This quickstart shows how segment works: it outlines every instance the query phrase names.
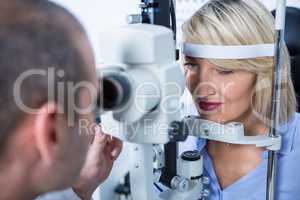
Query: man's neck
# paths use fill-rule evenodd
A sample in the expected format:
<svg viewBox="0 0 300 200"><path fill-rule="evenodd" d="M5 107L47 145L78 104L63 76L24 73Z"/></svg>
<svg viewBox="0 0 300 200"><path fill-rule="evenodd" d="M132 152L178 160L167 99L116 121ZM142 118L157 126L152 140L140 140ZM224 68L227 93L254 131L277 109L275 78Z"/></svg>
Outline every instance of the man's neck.
<svg viewBox="0 0 300 200"><path fill-rule="evenodd" d="M31 186L30 179L30 174L28 174L28 171L26 172L23 167L16 165L11 165L8 167L0 167L0 183L1 187L0 200L21 200L19 199L26 200L33 200L38 195L29 187Z"/></svg>

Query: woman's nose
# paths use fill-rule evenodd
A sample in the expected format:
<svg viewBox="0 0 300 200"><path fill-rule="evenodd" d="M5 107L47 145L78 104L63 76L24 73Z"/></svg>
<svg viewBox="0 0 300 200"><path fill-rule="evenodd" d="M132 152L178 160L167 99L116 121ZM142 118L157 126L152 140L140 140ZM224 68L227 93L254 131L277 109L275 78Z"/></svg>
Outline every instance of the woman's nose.
<svg viewBox="0 0 300 200"><path fill-rule="evenodd" d="M212 76L211 72L210 67L206 66L204 66L199 69L198 76L198 84L195 90L196 93L198 98L204 98L209 96L215 94L216 88L216 86L212 80Z"/></svg>

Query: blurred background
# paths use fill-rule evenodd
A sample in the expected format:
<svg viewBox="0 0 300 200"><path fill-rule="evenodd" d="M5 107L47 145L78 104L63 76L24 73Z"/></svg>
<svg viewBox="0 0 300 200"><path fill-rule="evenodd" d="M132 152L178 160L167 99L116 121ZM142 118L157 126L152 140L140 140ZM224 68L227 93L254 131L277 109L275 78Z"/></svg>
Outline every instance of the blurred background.
<svg viewBox="0 0 300 200"><path fill-rule="evenodd" d="M63 6L73 13L81 22L85 28L89 37L94 50L97 64L101 63L100 55L102 50L99 41L102 32L106 30L126 24L126 18L128 14L137 14L140 10L138 6L141 0L68 0L51 0ZM124 149L120 157L116 162L110 177L94 194L94 200L117 200L117 198L114 194L115 187L128 170L128 153L126 150L126 143ZM176 0L176 8L178 35L178 40L180 40L181 33L180 29L182 22L188 18L208 0ZM276 0L261 0L269 10L273 10L275 8ZM288 6L292 6L300 8L300 0L288 0Z"/></svg>

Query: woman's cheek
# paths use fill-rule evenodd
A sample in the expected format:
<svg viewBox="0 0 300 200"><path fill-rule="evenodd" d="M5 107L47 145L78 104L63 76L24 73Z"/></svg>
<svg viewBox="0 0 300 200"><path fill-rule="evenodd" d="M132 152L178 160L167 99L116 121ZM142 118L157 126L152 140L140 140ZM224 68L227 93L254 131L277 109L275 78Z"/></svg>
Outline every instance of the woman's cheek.
<svg viewBox="0 0 300 200"><path fill-rule="evenodd" d="M223 99L226 100L226 99L228 100L232 100L236 99L236 95L238 95L239 91L238 92L238 88L236 88L236 83L233 81L227 81L229 82L225 82L219 87L221 88L220 91L222 92L220 92Z"/></svg>
<svg viewBox="0 0 300 200"><path fill-rule="evenodd" d="M237 115L241 115L249 109L251 102L251 87L241 82L238 84L234 82L231 82L226 85L223 89L222 93L225 101L224 107L224 112L232 112L232 114Z"/></svg>
<svg viewBox="0 0 300 200"><path fill-rule="evenodd" d="M197 74L196 74L192 72L186 72L185 76L186 78L186 85L190 92L193 93L197 86L198 82Z"/></svg>

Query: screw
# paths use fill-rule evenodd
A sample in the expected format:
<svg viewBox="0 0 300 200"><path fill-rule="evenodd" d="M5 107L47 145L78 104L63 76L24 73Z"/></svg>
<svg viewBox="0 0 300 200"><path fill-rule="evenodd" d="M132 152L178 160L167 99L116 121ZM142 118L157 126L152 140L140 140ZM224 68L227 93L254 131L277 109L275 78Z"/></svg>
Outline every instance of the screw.
<svg viewBox="0 0 300 200"><path fill-rule="evenodd" d="M208 185L210 183L210 179L207 177L202 177L202 182L204 185Z"/></svg>
<svg viewBox="0 0 300 200"><path fill-rule="evenodd" d="M209 130L208 129L204 129L203 131L205 135L205 136L209 136Z"/></svg>
<svg viewBox="0 0 300 200"><path fill-rule="evenodd" d="M181 181L180 181L178 185L178 191L182 192L186 192L188 190L189 184L187 180L185 179Z"/></svg>
<svg viewBox="0 0 300 200"><path fill-rule="evenodd" d="M203 197L208 197L210 193L211 192L207 189L204 189L202 192Z"/></svg>

